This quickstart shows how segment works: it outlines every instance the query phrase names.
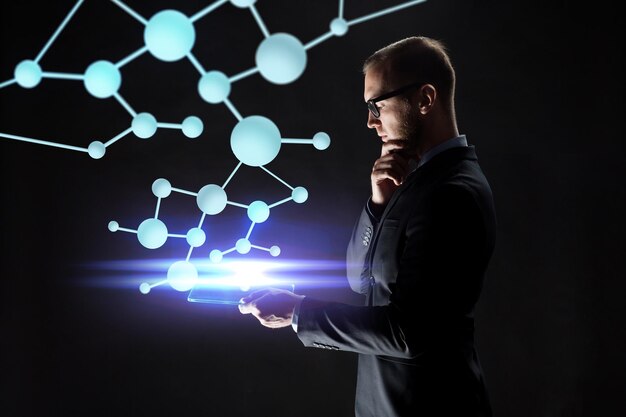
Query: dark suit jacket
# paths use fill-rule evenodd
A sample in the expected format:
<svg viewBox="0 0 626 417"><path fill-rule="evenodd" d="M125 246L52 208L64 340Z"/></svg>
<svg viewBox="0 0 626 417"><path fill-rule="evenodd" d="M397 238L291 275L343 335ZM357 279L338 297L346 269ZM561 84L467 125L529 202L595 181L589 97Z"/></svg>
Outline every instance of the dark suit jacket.
<svg viewBox="0 0 626 417"><path fill-rule="evenodd" d="M473 146L448 149L438 154L411 174L395 192L378 222L363 211L354 229L348 252L348 277L352 289L366 295L366 306L357 306L319 301L306 297L301 304L298 320L298 336L305 346L355 352L359 354L356 406L357 417L436 416L491 416L491 411L474 342L474 308L480 294L486 269L495 244L495 215L490 187L479 166Z"/></svg>

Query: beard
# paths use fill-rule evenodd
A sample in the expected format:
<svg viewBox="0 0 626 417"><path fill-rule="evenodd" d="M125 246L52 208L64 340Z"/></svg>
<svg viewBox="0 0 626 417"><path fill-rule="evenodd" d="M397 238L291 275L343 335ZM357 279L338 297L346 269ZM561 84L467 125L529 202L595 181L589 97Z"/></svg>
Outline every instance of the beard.
<svg viewBox="0 0 626 417"><path fill-rule="evenodd" d="M408 100L404 100L399 118L398 131L398 136L404 139L408 142L408 149L412 154L416 154L417 150L422 145L422 138L423 124L419 117L419 113L418 109L413 107Z"/></svg>

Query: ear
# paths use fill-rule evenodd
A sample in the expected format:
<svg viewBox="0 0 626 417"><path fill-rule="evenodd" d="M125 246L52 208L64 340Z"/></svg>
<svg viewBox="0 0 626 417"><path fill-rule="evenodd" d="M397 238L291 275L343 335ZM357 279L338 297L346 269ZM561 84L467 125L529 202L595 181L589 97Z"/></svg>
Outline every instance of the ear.
<svg viewBox="0 0 626 417"><path fill-rule="evenodd" d="M419 110L420 114L425 115L431 111L435 104L437 97L437 92L435 88L432 84L425 84L419 88L416 94L417 102L417 106Z"/></svg>

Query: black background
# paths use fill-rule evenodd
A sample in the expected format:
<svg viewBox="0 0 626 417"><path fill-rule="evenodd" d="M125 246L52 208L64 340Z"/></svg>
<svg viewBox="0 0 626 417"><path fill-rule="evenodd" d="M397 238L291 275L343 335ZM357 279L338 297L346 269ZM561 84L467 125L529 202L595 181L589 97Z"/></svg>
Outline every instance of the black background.
<svg viewBox="0 0 626 417"><path fill-rule="evenodd" d="M329 132L333 144L323 153L309 146L286 146L270 167L288 182L307 187L311 196L305 205L286 204L274 210L271 223L254 231L260 242L281 245L284 259L341 261L354 219L368 195L370 167L380 149L375 135L366 128L360 65L377 48L413 34L442 39L448 46L457 71L457 112L460 130L476 146L479 160L493 188L498 216L498 241L477 313L477 343L496 416L623 416L626 366L624 226L625 200L622 125L624 106L624 16L607 3L462 1L432 0L424 4L352 27L346 36L332 39L308 51L308 68L296 82L285 86L271 85L257 74L234 84L230 98L243 115L261 114L275 121L285 137L310 137L318 131ZM160 121L179 122L191 113L203 118L206 131L193 141L178 131L160 129L153 138L144 141L131 135L110 147L102 160L92 160L86 154L0 139L2 186L1 228L0 413L4 416L142 415L151 416L351 416L355 389L356 355L303 348L290 328L273 332L233 309L188 303L184 294L163 289L143 297L132 274L95 268L93 263L125 259L184 258L187 246L176 240L153 252L142 248L132 235L108 232L106 225L112 218L133 229L154 210L151 182L163 176L178 187L196 191L206 183L222 183L237 162L229 150L229 135L236 121L224 105L208 105L196 95L197 72L187 60L165 64L147 54L124 67L121 93L138 111L151 111ZM112 99L98 100L88 95L79 81L46 80L30 91L15 85L0 90L0 131L81 146L96 140L106 141L130 125L128 114ZM95 59L119 60L142 45L142 26L108 1L88 0L40 63L45 70L81 73ZM254 66L254 53L262 35L249 12L226 5L196 23L197 42L193 52L207 69L218 69L230 75ZM2 2L0 20L0 82L12 78L16 63L34 58L73 5L72 1L37 2ZM335 1L265 0L256 5L270 31L292 33L305 43L324 33L338 9ZM242 169L232 184L233 193L252 197L285 192L259 170ZM209 1L127 1L146 18L167 7L192 15ZM188 198L165 199L162 213L177 225L197 221L198 212ZM349 20L401 2L346 0L345 16ZM306 290L305 294L358 304L342 276L339 287ZM225 213L221 224L232 226L231 242L248 228L241 211Z"/></svg>

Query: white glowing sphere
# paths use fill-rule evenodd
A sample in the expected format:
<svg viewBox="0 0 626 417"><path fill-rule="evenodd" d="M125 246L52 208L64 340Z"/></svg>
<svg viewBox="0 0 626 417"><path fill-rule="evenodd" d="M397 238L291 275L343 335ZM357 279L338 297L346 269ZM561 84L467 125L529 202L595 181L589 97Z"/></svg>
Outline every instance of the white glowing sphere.
<svg viewBox="0 0 626 417"><path fill-rule="evenodd" d="M143 221L140 225L137 231L137 237L140 243L145 247L149 249L155 249L160 247L167 241L168 233L167 227L160 219L151 218Z"/></svg>
<svg viewBox="0 0 626 417"><path fill-rule="evenodd" d="M14 76L16 81L21 87L28 88L32 88L38 85L41 81L43 76L43 72L39 64L34 61L30 60L24 60L19 63L16 67L14 71Z"/></svg>
<svg viewBox="0 0 626 417"><path fill-rule="evenodd" d="M93 63L88 67L84 75L84 84L89 94L97 98L107 98L112 96L117 93L121 85L122 79L120 70L112 63L107 61L101 60Z"/></svg>
<svg viewBox="0 0 626 417"><path fill-rule="evenodd" d="M236 249L238 253L242 254L246 254L250 252L251 248L251 243L248 239L242 238L236 242Z"/></svg>
<svg viewBox="0 0 626 417"><path fill-rule="evenodd" d="M205 243L206 239L206 234L201 228L197 227L191 229L187 232L186 239L187 243L192 247L200 247Z"/></svg>
<svg viewBox="0 0 626 417"><path fill-rule="evenodd" d="M106 148L104 144L102 142L98 141L92 141L88 147L88 155L94 159L98 159L102 158L105 154L106 152Z"/></svg>
<svg viewBox="0 0 626 417"><path fill-rule="evenodd" d="M149 138L154 135L157 129L157 120L153 115L149 113L144 112L136 115L133 119L131 125L132 130L135 135L140 138L144 139Z"/></svg>
<svg viewBox="0 0 626 417"><path fill-rule="evenodd" d="M270 208L265 202L261 201L255 201L250 204L247 210L247 213L250 220L256 223L262 223L266 221L269 217L270 213Z"/></svg>
<svg viewBox="0 0 626 417"><path fill-rule="evenodd" d="M144 41L150 53L158 59L169 62L180 60L190 53L194 45L196 37L195 29L191 20L181 12L174 10L164 10L154 15L147 24L144 31Z"/></svg>
<svg viewBox="0 0 626 417"><path fill-rule="evenodd" d="M257 49L255 57L257 66L262 76L267 80L276 84L287 84L292 82L301 76L306 67L307 61L307 54L303 44L295 36L285 33L278 33L269 36L263 40Z"/></svg>
<svg viewBox="0 0 626 417"><path fill-rule="evenodd" d="M210 184L203 187L198 193L196 201L200 210L206 214L213 215L217 214L223 211L227 204L227 194L223 188L214 184Z"/></svg>
<svg viewBox="0 0 626 417"><path fill-rule="evenodd" d="M256 167L266 165L275 159L279 153L281 146L281 135L277 126L270 120L262 116L249 116L238 122L231 134L231 148L237 159L249 166Z"/></svg>
<svg viewBox="0 0 626 417"><path fill-rule="evenodd" d="M212 104L222 103L229 95L231 90L231 84L227 76L223 73L219 71L210 71L202 76L198 84L198 90L202 99Z"/></svg>
<svg viewBox="0 0 626 417"><path fill-rule="evenodd" d="M292 192L292 197L295 203L304 203L308 198L308 191L303 187L299 186L299 187L294 188Z"/></svg>
<svg viewBox="0 0 626 417"><path fill-rule="evenodd" d="M151 188L154 195L159 198L166 198L170 195L172 190L171 184L167 179L161 178L154 181Z"/></svg>

